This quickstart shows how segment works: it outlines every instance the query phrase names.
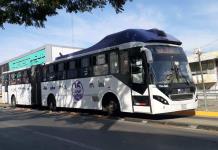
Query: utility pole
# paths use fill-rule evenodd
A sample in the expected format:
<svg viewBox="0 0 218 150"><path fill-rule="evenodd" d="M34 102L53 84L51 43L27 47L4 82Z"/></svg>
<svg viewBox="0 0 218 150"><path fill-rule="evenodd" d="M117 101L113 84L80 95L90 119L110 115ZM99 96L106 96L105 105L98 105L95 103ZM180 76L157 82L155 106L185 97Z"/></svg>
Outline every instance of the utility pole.
<svg viewBox="0 0 218 150"><path fill-rule="evenodd" d="M207 112L207 102L206 91L204 81L203 73L202 69L201 56L202 52L201 52L200 48L198 48L195 53L197 54L198 58L199 65L201 76L201 78L203 90L204 99L205 109Z"/></svg>

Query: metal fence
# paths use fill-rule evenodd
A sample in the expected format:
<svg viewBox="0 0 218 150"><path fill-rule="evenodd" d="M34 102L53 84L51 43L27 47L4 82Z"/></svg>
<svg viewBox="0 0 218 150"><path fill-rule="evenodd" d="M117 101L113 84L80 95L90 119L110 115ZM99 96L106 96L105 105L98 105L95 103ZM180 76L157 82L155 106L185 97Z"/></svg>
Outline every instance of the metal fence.
<svg viewBox="0 0 218 150"><path fill-rule="evenodd" d="M217 111L218 113L218 90L206 90L206 98L204 98L203 91L198 91L198 97L199 103L198 110L209 111Z"/></svg>

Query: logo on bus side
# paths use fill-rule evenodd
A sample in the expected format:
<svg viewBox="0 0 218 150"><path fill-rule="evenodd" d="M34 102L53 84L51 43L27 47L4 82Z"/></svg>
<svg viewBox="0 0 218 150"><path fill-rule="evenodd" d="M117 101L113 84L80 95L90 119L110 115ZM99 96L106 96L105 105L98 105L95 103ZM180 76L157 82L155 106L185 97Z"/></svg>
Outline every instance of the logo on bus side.
<svg viewBox="0 0 218 150"><path fill-rule="evenodd" d="M81 81L77 80L73 82L72 87L72 93L75 100L78 101L83 98L84 91Z"/></svg>

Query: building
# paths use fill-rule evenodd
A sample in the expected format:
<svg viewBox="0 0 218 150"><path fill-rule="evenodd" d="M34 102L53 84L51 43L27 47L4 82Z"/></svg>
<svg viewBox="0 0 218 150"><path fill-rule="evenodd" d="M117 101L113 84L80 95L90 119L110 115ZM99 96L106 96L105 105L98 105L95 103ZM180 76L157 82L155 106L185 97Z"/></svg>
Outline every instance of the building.
<svg viewBox="0 0 218 150"><path fill-rule="evenodd" d="M0 78L2 75L2 73L8 71L12 71L16 70L30 67L34 65L47 63L55 60L56 57L70 53L80 50L82 48L72 47L62 46L47 44L23 54L16 57L10 59L1 63L0 62ZM2 81L1 78L0 79L0 95L1 93L1 85Z"/></svg>
<svg viewBox="0 0 218 150"><path fill-rule="evenodd" d="M201 61L202 65L203 77L205 85L205 88L208 90L218 90L218 79L217 81L218 75L218 51L212 51L214 52L209 52L201 54ZM194 83L196 84L198 89L201 90L202 90L202 81L200 69L199 64L198 56L195 54L194 54L190 56L189 55L188 59L191 71L193 78Z"/></svg>

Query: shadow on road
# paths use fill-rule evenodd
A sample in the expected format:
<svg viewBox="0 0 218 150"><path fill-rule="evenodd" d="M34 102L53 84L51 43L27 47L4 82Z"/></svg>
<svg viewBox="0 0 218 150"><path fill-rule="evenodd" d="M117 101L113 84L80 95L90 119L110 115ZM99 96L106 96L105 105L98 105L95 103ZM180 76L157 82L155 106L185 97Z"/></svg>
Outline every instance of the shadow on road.
<svg viewBox="0 0 218 150"><path fill-rule="evenodd" d="M108 116L104 113L101 111L93 110L73 109L66 109L60 108L55 112L50 112L48 111L44 108L40 108L40 110L36 109L30 109L29 107L25 108L23 107L19 107L16 109L6 109L8 110L4 112L4 115L0 116L0 121L15 120L22 120L38 118L54 118L57 120L63 120L68 121L65 119L79 118L77 121L81 120L81 122L84 118L89 119L89 118L93 119L93 117L98 118L98 122L102 119L116 120L120 119L124 119L133 121L138 122L142 121L144 119L155 120L159 120L172 119L189 117L190 116L178 115L170 114L154 115L135 113L134 114L128 113L122 113L117 116ZM108 128L110 127L106 127L104 128ZM106 125L110 126L109 124Z"/></svg>
<svg viewBox="0 0 218 150"><path fill-rule="evenodd" d="M150 131L146 132L140 132L116 130L102 130L87 128L58 127L42 126L24 126L10 127L0 128L0 139L1 149L8 150L17 149L30 150L39 150L50 149L63 150L73 149L82 150L86 149L91 150L98 150L102 149L106 150L117 149L124 149L128 150L137 149L148 149L157 150L161 149L174 150L190 150L188 149L197 150L206 150L204 149L216 150L218 142L207 140L199 136L187 136L181 134L163 133L154 132Z"/></svg>

